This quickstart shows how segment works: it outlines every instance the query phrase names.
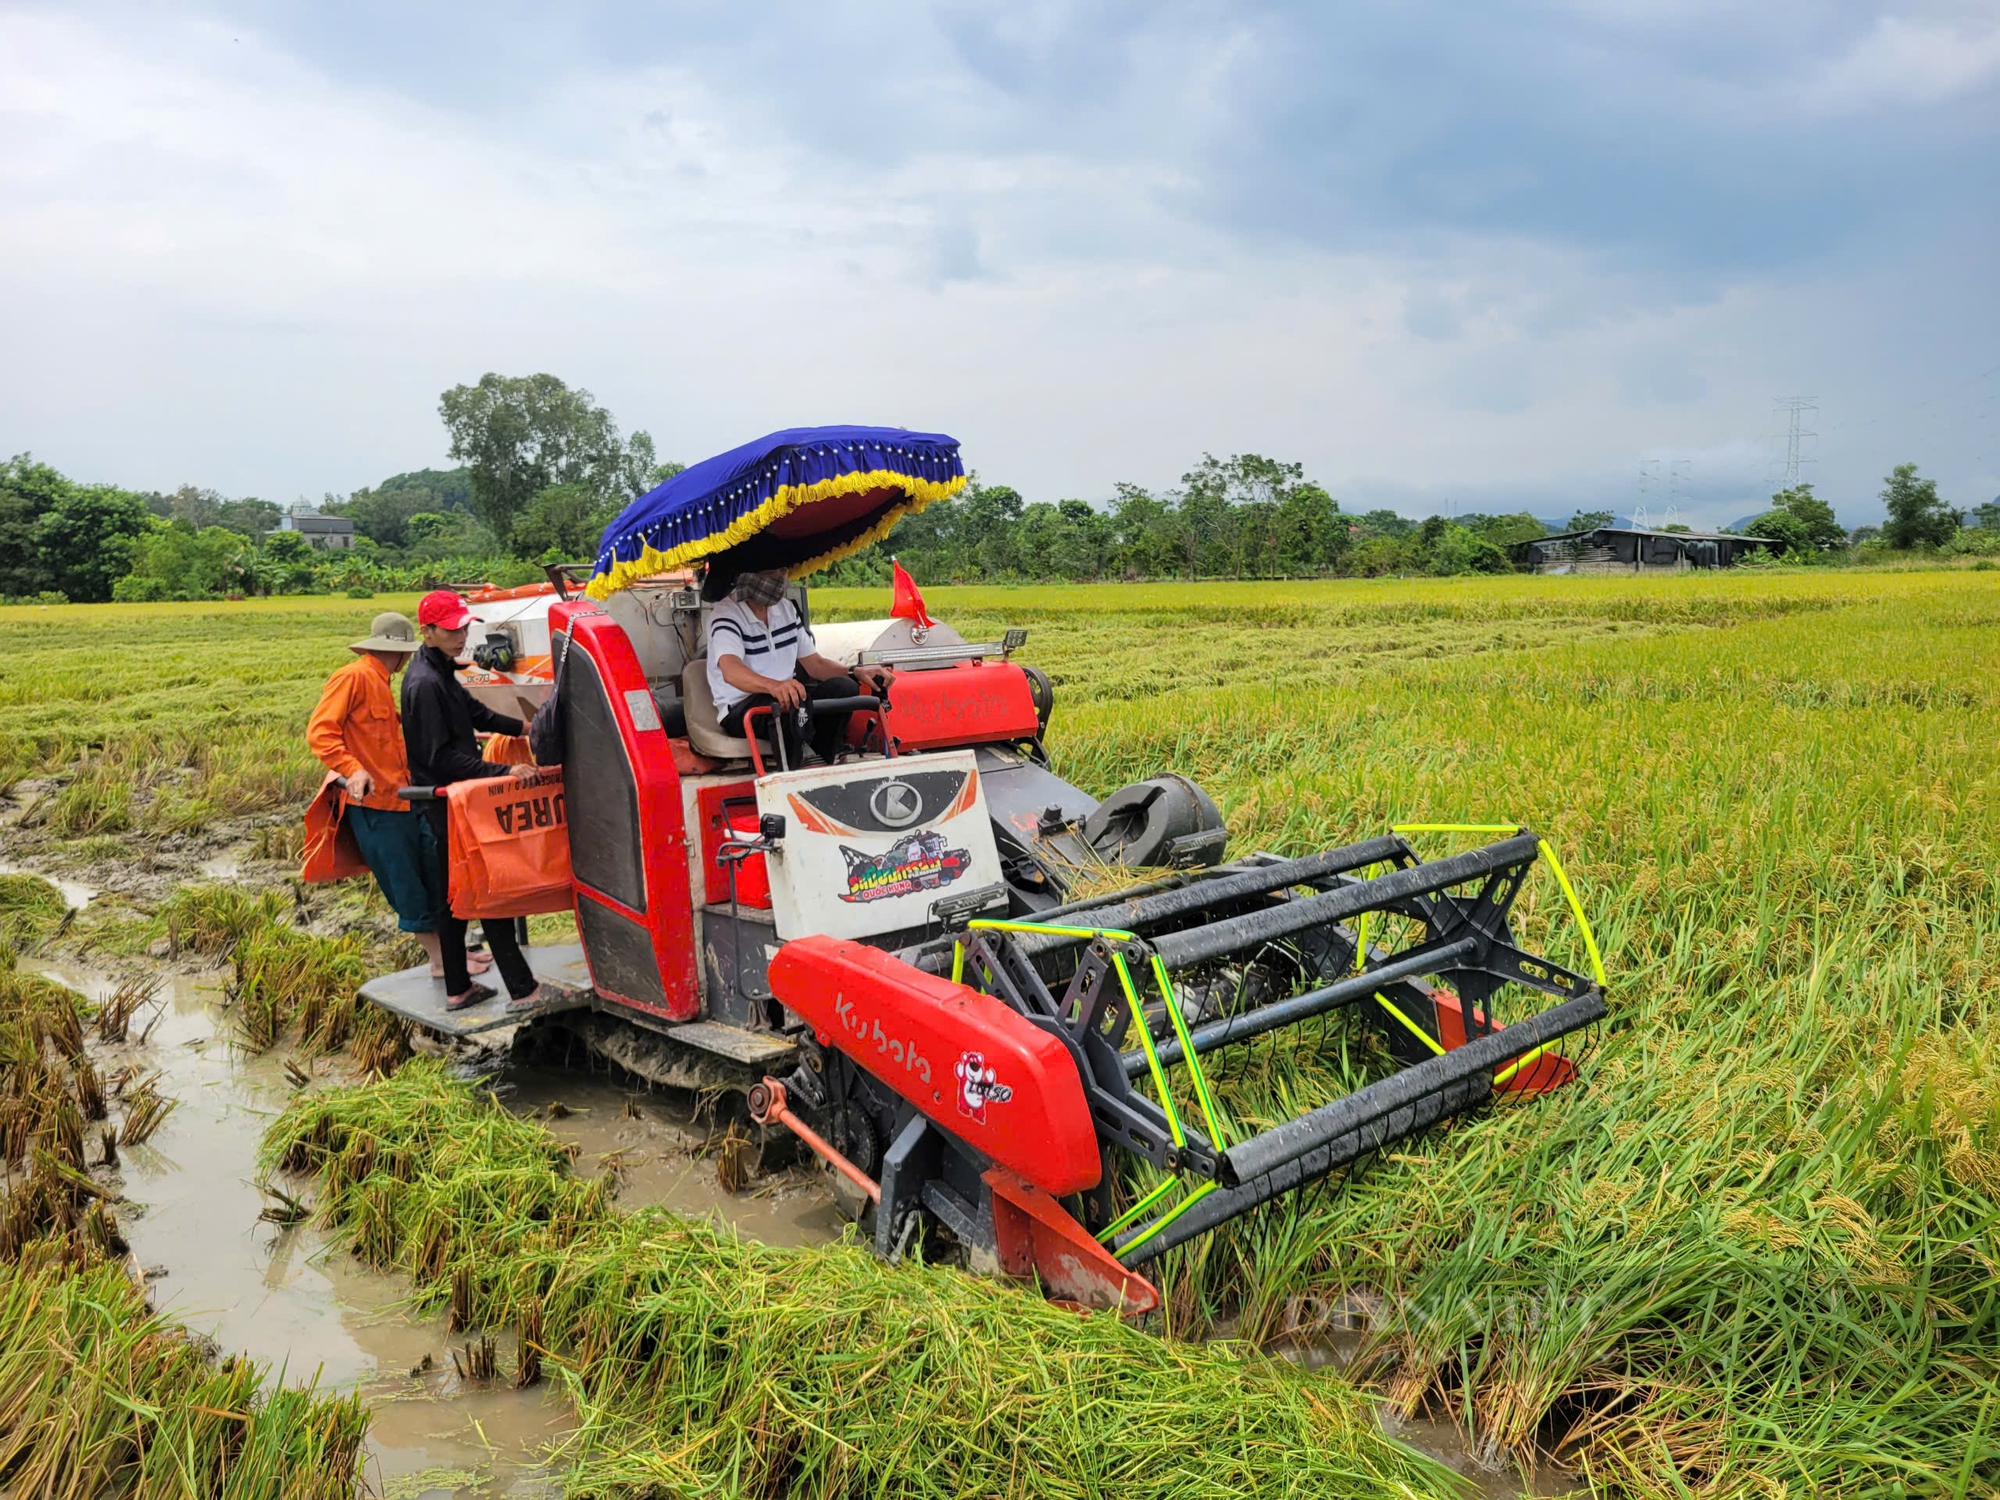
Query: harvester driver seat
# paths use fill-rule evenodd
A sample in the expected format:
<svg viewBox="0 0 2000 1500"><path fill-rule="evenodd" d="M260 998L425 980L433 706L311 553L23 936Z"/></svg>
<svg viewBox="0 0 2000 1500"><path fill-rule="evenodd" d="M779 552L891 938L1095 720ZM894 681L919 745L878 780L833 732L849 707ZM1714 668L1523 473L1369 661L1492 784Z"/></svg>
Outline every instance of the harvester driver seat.
<svg viewBox="0 0 2000 1500"><path fill-rule="evenodd" d="M694 750L705 756L726 761L748 761L752 755L748 738L728 735L720 726L719 717L708 680L706 657L692 659L683 670L681 681L687 736Z"/></svg>

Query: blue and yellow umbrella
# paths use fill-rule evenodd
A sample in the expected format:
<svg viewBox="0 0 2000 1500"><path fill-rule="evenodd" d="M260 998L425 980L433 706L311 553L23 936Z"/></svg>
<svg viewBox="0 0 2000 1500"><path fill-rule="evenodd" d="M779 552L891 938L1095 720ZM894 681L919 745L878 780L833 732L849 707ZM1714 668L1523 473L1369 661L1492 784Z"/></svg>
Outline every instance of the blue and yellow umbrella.
<svg viewBox="0 0 2000 1500"><path fill-rule="evenodd" d="M783 569L795 579L857 551L885 535L901 517L962 489L966 482L957 441L946 435L877 427L833 426L780 431L698 463L633 501L605 530L586 593L597 600L646 576L706 561L712 578L726 582L742 572Z"/></svg>

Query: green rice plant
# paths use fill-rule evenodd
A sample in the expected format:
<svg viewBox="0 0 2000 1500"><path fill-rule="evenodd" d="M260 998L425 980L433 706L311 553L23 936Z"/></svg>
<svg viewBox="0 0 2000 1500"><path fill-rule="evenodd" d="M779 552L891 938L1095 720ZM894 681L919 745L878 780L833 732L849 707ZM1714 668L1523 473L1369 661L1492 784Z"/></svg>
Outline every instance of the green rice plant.
<svg viewBox="0 0 2000 1500"><path fill-rule="evenodd" d="M146 813L145 822L148 830L162 834L182 834L197 833L209 826L223 811L207 792L192 792L180 786L166 785L157 791Z"/></svg>
<svg viewBox="0 0 2000 1500"><path fill-rule="evenodd" d="M558 1370L579 1410L568 1493L580 1496L673 1493L919 1496L1002 1493L1151 1496L1238 1493L1309 1496L1453 1494L1449 1473L1378 1431L1367 1403L1345 1384L1224 1345L1176 1345L1106 1315L1079 1316L1023 1290L944 1269L884 1266L855 1244L776 1250L665 1211L614 1212L601 1182L573 1178L565 1145L450 1075L439 1059L419 1058L385 1081L296 1098L265 1136L265 1167L315 1175L320 1218L372 1263L409 1272L420 1308L452 1307L459 1327L534 1327L543 1365Z"/></svg>
<svg viewBox="0 0 2000 1500"><path fill-rule="evenodd" d="M257 829L252 842L252 858L262 860L279 860L296 863L304 857L304 827L302 819L294 819L279 823L268 824Z"/></svg>
<svg viewBox="0 0 2000 1500"><path fill-rule="evenodd" d="M345 1047L356 1023L358 986L366 979L368 965L360 936L324 937L271 923L252 926L233 951L238 1032L253 1050L266 1050L295 1024L305 1046L330 1053Z"/></svg>
<svg viewBox="0 0 2000 1500"><path fill-rule="evenodd" d="M34 817L56 835L71 838L122 832L133 826L132 808L134 793L132 766L122 759L102 754L80 757L68 782L51 798L34 810Z"/></svg>
<svg viewBox="0 0 2000 1500"><path fill-rule="evenodd" d="M1425 662L1356 684L1274 694L1244 687L1180 694L1171 706L1094 702L1056 720L1057 769L1099 792L1170 765L1219 796L1239 848L1301 853L1405 823L1522 820L1551 835L1582 888L1613 976L1613 1018L1578 1084L1532 1104L1507 1103L1374 1160L1337 1190L1274 1206L1170 1257L1161 1274L1178 1329L1232 1327L1263 1340L1309 1339L1329 1308L1371 1310L1362 1367L1398 1407L1450 1417L1492 1454L1559 1451L1603 1484L1644 1493L1758 1488L1952 1492L2000 1482L2000 1361L1994 1356L1993 1229L2000 1220L2000 884L1985 715L1991 585L1962 575L1905 575L1886 599L1842 602L1837 628L1804 609L1737 630L1576 644L1503 660ZM1244 1130L1300 1113L1377 1075L1386 1065L1367 1038L1336 1026L1255 1051L1220 1072L1219 1091ZM1519 906L1521 941L1582 968L1576 939L1545 876Z"/></svg>
<svg viewBox="0 0 2000 1500"><path fill-rule="evenodd" d="M62 894L53 884L39 876L25 873L0 873L0 939L19 951L31 951L59 931L70 917L70 910Z"/></svg>
<svg viewBox="0 0 2000 1500"><path fill-rule="evenodd" d="M188 884L175 889L157 911L152 922L157 935L166 937L172 952L188 950L210 957L227 957L248 934L283 921L287 904L283 890L271 889L256 892L232 883Z"/></svg>
<svg viewBox="0 0 2000 1500"><path fill-rule="evenodd" d="M311 1387L267 1387L264 1368L243 1359L212 1360L179 1328L147 1310L144 1293L114 1264L72 1275L45 1265L0 1268L0 1465L10 1495L35 1500L111 1494L141 1500L343 1500L355 1494L367 1419L358 1397L324 1394Z"/></svg>

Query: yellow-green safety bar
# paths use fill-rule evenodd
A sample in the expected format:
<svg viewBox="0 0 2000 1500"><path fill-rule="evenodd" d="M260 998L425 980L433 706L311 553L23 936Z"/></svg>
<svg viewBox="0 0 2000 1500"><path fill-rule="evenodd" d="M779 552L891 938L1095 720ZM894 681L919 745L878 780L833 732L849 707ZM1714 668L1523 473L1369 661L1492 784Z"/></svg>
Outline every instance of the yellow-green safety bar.
<svg viewBox="0 0 2000 1500"><path fill-rule="evenodd" d="M1215 1150L1223 1150L1227 1139L1163 961L1153 954L1153 970ZM1123 952L1113 950L1112 960L1176 1147L1185 1147L1186 1137L1143 1013L1139 992ZM1124 930L1074 927L1022 921L979 919L967 923L969 930L1002 931L1109 940L1120 943L1137 941L1136 935ZM1152 1208L1180 1179L1169 1175L1098 1233L1097 1239L1106 1243ZM1213 1182L1201 1183L1124 1248L1130 1249L1161 1231L1216 1187ZM954 941L953 982L962 984L966 951L963 941Z"/></svg>
<svg viewBox="0 0 2000 1500"><path fill-rule="evenodd" d="M1600 989L1607 987L1607 977L1592 930L1579 899L1547 838L1538 839L1539 851L1551 867L1577 921ZM1519 835L1523 826L1515 824L1392 824L1392 831L1399 835L1414 833L1467 833ZM1379 993L1374 997L1379 1005L1437 1055L1443 1055L1446 1048ZM1547 1044L1534 1048L1494 1075L1493 1085L1502 1085L1548 1050ZM1367 920L1371 913L1363 912L1357 922L1356 971L1365 969L1367 948Z"/></svg>
<svg viewBox="0 0 2000 1500"><path fill-rule="evenodd" d="M1542 837L1538 839L1538 850L1552 870L1578 924L1591 963L1593 975L1600 989L1608 988L1608 978L1593 931L1579 899L1548 838ZM1439 824L1413 823L1392 825L1392 832L1398 835L1414 833L1469 833L1518 835L1525 830L1519 824ZM1358 945L1358 952L1365 952L1365 945Z"/></svg>

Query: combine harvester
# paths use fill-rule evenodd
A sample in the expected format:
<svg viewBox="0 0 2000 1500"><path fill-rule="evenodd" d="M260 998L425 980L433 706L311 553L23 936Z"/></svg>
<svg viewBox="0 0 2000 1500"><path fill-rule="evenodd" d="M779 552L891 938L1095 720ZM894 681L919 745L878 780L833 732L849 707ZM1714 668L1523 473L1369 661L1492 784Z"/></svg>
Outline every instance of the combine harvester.
<svg viewBox="0 0 2000 1500"><path fill-rule="evenodd" d="M677 1086L742 1090L757 1121L790 1129L842 1174L885 1259L898 1259L921 1230L932 1249L954 1240L972 1268L1038 1278L1051 1294L1091 1305L1149 1309L1158 1297L1138 1268L1178 1244L1503 1093L1538 1094L1574 1076L1556 1044L1605 1017L1601 963L1582 976L1516 946L1508 913L1548 844L1524 829L1447 858L1422 860L1401 832L1294 859L1221 860L1226 835L1214 804L1186 778L1163 774L1098 801L1054 775L1042 747L1054 697L1047 678L1012 659L1026 635L973 644L924 616L815 628L821 654L897 669L889 692L823 706L850 713L849 751L830 766L791 769L719 728L702 658L705 614L741 571L784 568L795 580L874 541L903 516L964 486L956 441L890 428L786 430L695 466L637 500L609 527L585 589L560 576L530 592L476 598L472 650L483 695L512 712L547 693L549 658L563 655L564 790L579 945L528 950L552 1003L536 1014L638 1074ZM1299 1118L1231 1140L1202 1062L1338 1011L1380 1030L1397 1070ZM421 967L369 982L363 996L438 1033L466 1035L519 1022L499 1001L452 1014ZM1077 899L1078 878L1118 864L1154 867L1154 879ZM1151 1163L1159 1185L1121 1202L1122 1156Z"/></svg>

